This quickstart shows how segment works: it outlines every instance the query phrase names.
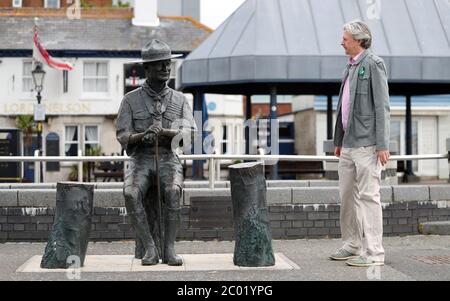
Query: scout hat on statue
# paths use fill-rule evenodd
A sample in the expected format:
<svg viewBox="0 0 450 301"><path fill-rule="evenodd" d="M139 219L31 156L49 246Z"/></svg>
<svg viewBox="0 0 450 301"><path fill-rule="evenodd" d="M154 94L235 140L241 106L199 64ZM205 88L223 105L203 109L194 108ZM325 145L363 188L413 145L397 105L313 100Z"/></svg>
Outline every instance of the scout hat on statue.
<svg viewBox="0 0 450 301"><path fill-rule="evenodd" d="M142 63L159 61L166 60L182 56L182 54L173 55L168 45L160 40L153 39L144 46L141 51L141 60L135 61L132 63Z"/></svg>

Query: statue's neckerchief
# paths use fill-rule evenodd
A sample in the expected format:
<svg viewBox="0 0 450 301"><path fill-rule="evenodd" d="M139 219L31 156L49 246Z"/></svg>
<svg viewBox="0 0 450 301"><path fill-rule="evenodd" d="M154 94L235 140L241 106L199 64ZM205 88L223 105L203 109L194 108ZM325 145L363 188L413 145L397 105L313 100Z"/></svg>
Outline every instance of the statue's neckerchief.
<svg viewBox="0 0 450 301"><path fill-rule="evenodd" d="M149 85L148 86L147 80L142 86L143 89L153 101L153 110L154 114L158 116L165 112L168 103L170 99L171 91L171 90L166 84L162 90L158 93L153 90Z"/></svg>

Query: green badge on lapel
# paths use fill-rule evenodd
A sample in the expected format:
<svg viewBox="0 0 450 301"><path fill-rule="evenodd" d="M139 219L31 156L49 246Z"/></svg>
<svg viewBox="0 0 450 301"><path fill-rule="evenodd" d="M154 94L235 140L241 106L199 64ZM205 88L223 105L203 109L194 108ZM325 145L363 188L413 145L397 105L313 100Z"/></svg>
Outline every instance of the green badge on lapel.
<svg viewBox="0 0 450 301"><path fill-rule="evenodd" d="M363 66L359 69L358 74L360 78L363 78L365 74L365 67Z"/></svg>

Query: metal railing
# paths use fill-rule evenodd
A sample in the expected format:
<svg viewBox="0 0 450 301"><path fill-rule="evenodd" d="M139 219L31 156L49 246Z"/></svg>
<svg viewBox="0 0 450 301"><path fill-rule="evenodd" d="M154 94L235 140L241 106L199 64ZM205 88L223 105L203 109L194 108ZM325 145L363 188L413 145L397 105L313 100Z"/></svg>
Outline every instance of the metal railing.
<svg viewBox="0 0 450 301"><path fill-rule="evenodd" d="M278 161L315 161L338 162L339 158L332 156L302 155L266 155L260 152L260 155L218 155L214 154L192 155L179 155L180 160L208 160L209 171L208 178L210 188L214 188L214 184L216 180L220 180L220 160L254 160L263 162L263 164L269 164ZM41 178L40 175L40 162L78 162L78 181L82 183L83 177L83 162L90 162L127 161L131 158L126 155L122 156L83 156L80 149L77 156L40 156L37 150L34 156L0 156L0 162L35 162L35 182L39 183ZM449 153L445 154L404 155L392 155L390 158L391 161L419 160L445 159L449 159ZM124 172L127 167L124 163Z"/></svg>

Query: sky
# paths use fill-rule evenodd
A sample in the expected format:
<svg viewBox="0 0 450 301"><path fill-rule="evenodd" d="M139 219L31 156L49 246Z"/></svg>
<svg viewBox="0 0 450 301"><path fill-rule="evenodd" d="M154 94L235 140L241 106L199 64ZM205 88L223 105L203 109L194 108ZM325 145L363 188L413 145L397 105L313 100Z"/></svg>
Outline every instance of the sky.
<svg viewBox="0 0 450 301"><path fill-rule="evenodd" d="M213 29L215 29L242 4L246 0L201 0L200 22Z"/></svg>

